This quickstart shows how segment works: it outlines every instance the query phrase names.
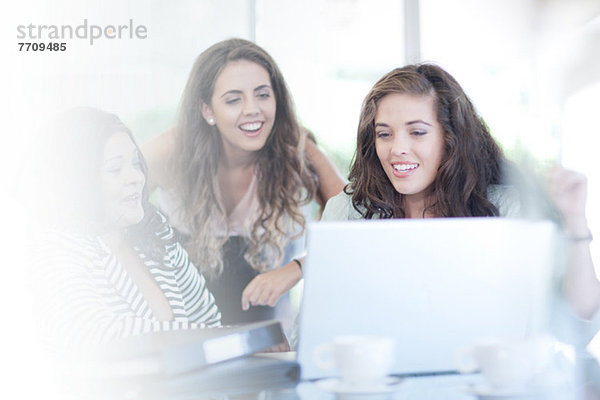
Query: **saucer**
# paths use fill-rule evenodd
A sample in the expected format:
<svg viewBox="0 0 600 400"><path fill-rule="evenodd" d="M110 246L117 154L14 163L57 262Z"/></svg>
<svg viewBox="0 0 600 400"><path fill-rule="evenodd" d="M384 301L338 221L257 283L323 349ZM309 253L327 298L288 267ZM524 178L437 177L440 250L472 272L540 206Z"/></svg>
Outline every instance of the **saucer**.
<svg viewBox="0 0 600 400"><path fill-rule="evenodd" d="M535 393L530 390L526 388L519 388L497 389L485 384L473 384L463 388L464 391L470 394L472 394L484 399L488 398L492 399L496 398L517 399L527 399L532 397Z"/></svg>
<svg viewBox="0 0 600 400"><path fill-rule="evenodd" d="M399 385L403 380L402 378L394 377L386 377L383 383L371 385L350 385L337 378L324 379L316 382L317 387L326 391L341 394L376 394L391 393L398 390Z"/></svg>

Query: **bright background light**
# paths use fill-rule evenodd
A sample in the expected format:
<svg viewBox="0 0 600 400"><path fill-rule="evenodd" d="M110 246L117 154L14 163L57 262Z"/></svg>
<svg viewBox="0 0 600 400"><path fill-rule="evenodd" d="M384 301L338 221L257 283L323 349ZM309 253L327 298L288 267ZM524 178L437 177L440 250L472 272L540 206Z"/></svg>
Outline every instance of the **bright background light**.
<svg viewBox="0 0 600 400"><path fill-rule="evenodd" d="M21 200L11 196L20 191L33 196L18 171L32 161L30 155L49 118L58 112L76 105L90 105L118 114L142 143L172 126L187 76L197 55L214 42L231 37L253 39L271 53L280 66L294 96L297 112L303 124L315 133L321 145L345 173L352 155L361 102L372 84L387 71L406 63L405 27L419 25L421 60L436 62L455 75L508 154L516 159L528 153L542 165L555 160L588 174L589 187L588 215L595 238L593 246L596 266L600 267L598 240L600 236L600 177L594 164L599 132L596 115L600 96L600 4L593 0L454 0L406 0L421 7L419 19L405 12L405 0L178 0L174 3L160 0L68 0L58 1L24 0L4 8L1 18L3 60L1 72L3 94L0 101L5 122L0 157L4 193L0 202L7 215L5 230L9 235L5 270L18 275L11 267L19 264L27 214L20 208ZM91 46L85 41L67 41L68 51L59 54L17 52L16 25L80 25L86 17L91 25L124 24L130 20L148 27L147 40L101 40ZM9 299L17 299L20 289L7 277L2 292Z"/></svg>

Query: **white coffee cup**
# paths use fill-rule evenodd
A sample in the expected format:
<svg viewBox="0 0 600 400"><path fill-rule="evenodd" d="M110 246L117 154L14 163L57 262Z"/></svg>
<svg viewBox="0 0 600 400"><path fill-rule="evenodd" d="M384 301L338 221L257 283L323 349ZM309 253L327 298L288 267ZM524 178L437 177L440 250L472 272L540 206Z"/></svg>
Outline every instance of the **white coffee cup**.
<svg viewBox="0 0 600 400"><path fill-rule="evenodd" d="M494 390L526 390L543 361L544 348L541 342L532 339L530 340L488 340L460 350L457 354L457 367L460 372L465 373L480 371L486 383Z"/></svg>
<svg viewBox="0 0 600 400"><path fill-rule="evenodd" d="M395 339L391 337L367 335L353 335L351 336L338 336L330 343L318 345L313 352L313 360L316 366L322 369L329 370L338 369L341 374L342 382L347 385L354 386L376 385L384 383L385 379L389 373L394 361L396 343Z"/></svg>

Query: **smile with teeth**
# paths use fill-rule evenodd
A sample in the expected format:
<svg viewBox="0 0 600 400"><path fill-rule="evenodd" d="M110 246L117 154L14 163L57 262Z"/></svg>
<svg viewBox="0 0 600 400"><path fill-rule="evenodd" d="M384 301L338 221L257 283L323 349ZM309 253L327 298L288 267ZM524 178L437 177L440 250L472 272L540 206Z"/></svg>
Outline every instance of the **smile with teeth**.
<svg viewBox="0 0 600 400"><path fill-rule="evenodd" d="M264 122L249 122L251 123L246 123L239 126L241 130L249 132L255 132L259 130L262 127L263 123Z"/></svg>
<svg viewBox="0 0 600 400"><path fill-rule="evenodd" d="M392 164L393 168L397 171L402 172L404 172L416 169L419 165L418 163L413 163L415 164Z"/></svg>
<svg viewBox="0 0 600 400"><path fill-rule="evenodd" d="M135 193L133 194L132 194L123 198L123 201L126 202L134 202L140 200L141 196L139 193Z"/></svg>

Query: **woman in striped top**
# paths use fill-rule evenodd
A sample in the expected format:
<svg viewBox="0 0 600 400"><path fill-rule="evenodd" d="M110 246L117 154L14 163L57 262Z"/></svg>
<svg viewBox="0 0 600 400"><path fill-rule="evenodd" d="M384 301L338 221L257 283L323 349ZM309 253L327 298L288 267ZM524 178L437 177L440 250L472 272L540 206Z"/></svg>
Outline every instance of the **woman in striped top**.
<svg viewBox="0 0 600 400"><path fill-rule="evenodd" d="M46 149L47 156L43 161L43 166L51 171L44 176L48 189L45 199L47 220L52 228L39 235L34 251L35 295L41 301L35 306L40 315L37 319L47 343L60 352L84 349L116 339L153 331L219 326L221 317L203 277L189 260L186 252L176 239L164 216L149 205L146 187L146 165L131 133L116 116L90 108L77 108L62 115L53 126L52 141Z"/></svg>

